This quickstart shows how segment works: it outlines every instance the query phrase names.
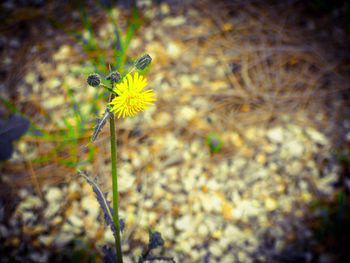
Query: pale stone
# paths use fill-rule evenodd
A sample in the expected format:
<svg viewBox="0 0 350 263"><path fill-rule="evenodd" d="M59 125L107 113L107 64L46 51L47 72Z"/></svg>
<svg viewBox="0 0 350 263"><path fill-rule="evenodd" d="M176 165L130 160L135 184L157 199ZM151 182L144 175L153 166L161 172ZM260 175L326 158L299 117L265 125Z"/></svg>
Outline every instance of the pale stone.
<svg viewBox="0 0 350 263"><path fill-rule="evenodd" d="M72 226L79 228L83 227L84 224L83 223L82 219L77 216L73 214L71 215L66 219L72 224Z"/></svg>
<svg viewBox="0 0 350 263"><path fill-rule="evenodd" d="M265 203L265 207L268 211L272 211L276 209L277 207L277 201L275 199L271 198L267 198L264 203Z"/></svg>
<svg viewBox="0 0 350 263"><path fill-rule="evenodd" d="M188 230L193 229L192 226L193 224L192 217L188 215L186 215L178 219L175 223L175 227L179 230L187 231Z"/></svg>
<svg viewBox="0 0 350 263"><path fill-rule="evenodd" d="M290 163L286 168L287 168L287 172L292 175L295 176L300 176L302 171L303 171L303 165L299 162L301 161L294 161Z"/></svg>
<svg viewBox="0 0 350 263"><path fill-rule="evenodd" d="M163 2L163 4L162 2L160 6L160 10L162 14L163 15L168 15L170 11L170 8L168 4Z"/></svg>
<svg viewBox="0 0 350 263"><path fill-rule="evenodd" d="M46 246L50 246L53 242L55 238L54 236L46 235L42 235L38 237L38 238L40 242L41 243Z"/></svg>
<svg viewBox="0 0 350 263"><path fill-rule="evenodd" d="M167 44L166 51L169 57L171 57L173 59L177 59L181 54L181 49L175 42L171 42Z"/></svg>
<svg viewBox="0 0 350 263"><path fill-rule="evenodd" d="M163 25L166 26L176 27L181 25L185 23L186 22L186 18L183 16L177 16L175 17L169 17L163 20Z"/></svg>
<svg viewBox="0 0 350 263"><path fill-rule="evenodd" d="M94 195L90 194L92 195L87 196L83 198L82 197L81 204L83 209L88 212L89 216L95 219L97 219L98 215L99 215L100 207Z"/></svg>
<svg viewBox="0 0 350 263"><path fill-rule="evenodd" d="M26 83L31 84L29 85L33 85L37 80L36 75L34 72L30 72L26 74L25 79Z"/></svg>
<svg viewBox="0 0 350 263"><path fill-rule="evenodd" d="M296 140L291 140L285 143L284 147L288 152L288 154L292 157L298 158L302 157L304 151L304 147L302 143Z"/></svg>
<svg viewBox="0 0 350 263"><path fill-rule="evenodd" d="M115 242L115 240L112 232L110 228L108 228L110 227L106 228L105 233L104 231L103 239L108 243L114 244Z"/></svg>
<svg viewBox="0 0 350 263"><path fill-rule="evenodd" d="M65 232L61 232L55 237L54 242L54 243L58 248L64 247L70 242L74 239L74 235L73 233Z"/></svg>
<svg viewBox="0 0 350 263"><path fill-rule="evenodd" d="M131 175L127 172L123 172L125 171L121 169L119 173L119 178L118 178L120 186L119 190L120 190L121 194L122 193L126 192L131 189L134 184L135 180L135 177Z"/></svg>
<svg viewBox="0 0 350 263"><path fill-rule="evenodd" d="M223 253L223 249L219 244L215 243L214 242L211 246L210 244L209 250L214 256L218 257L222 255Z"/></svg>
<svg viewBox="0 0 350 263"><path fill-rule="evenodd" d="M71 55L71 51L72 51L70 46L68 45L65 45L61 46L57 52L53 55L53 59L57 61L61 60L65 60L66 59Z"/></svg>
<svg viewBox="0 0 350 263"><path fill-rule="evenodd" d="M57 202L55 203L49 203L49 204L45 210L45 212L44 213L46 218L50 218L54 216L54 215L58 213L61 208L61 203Z"/></svg>
<svg viewBox="0 0 350 263"><path fill-rule="evenodd" d="M273 142L278 143L282 143L284 139L284 132L282 127L277 127L270 129L267 133L267 137Z"/></svg>
<svg viewBox="0 0 350 263"><path fill-rule="evenodd" d="M43 203L41 199L35 196L28 196L20 203L17 209L17 210L21 211L25 210L29 210L39 208L43 206Z"/></svg>
<svg viewBox="0 0 350 263"><path fill-rule="evenodd" d="M306 132L312 140L322 145L327 145L328 143L328 141L324 134L321 133L316 130L315 130L311 128L307 129L306 128Z"/></svg>
<svg viewBox="0 0 350 263"><path fill-rule="evenodd" d="M57 187L51 187L53 188L49 188L45 195L46 200L50 203L60 202L63 198L63 193L61 189Z"/></svg>

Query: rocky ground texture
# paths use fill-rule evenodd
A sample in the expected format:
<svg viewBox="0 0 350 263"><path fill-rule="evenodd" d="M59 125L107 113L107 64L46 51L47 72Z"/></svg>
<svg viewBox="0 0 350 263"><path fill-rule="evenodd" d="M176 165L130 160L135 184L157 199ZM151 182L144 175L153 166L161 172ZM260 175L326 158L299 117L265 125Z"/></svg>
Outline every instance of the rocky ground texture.
<svg viewBox="0 0 350 263"><path fill-rule="evenodd" d="M120 187L120 217L125 220L125 229L122 236L126 262L135 262L147 243L149 229L160 231L166 245L156 253L174 257L177 262L312 262L334 262L334 256L325 252L313 249L316 242L314 232L306 222L311 212L310 207L316 200L333 198L339 180L341 168L335 157L333 136L342 136L339 132L347 129L347 123L330 107L341 108L342 103L337 96L345 89L336 69L341 63L322 53L322 47L300 37L300 32L314 32L314 25L309 20L303 28L292 26L287 15L283 25L276 23L277 10L246 4L238 6L222 2L215 5L209 3L193 4L177 7L164 3L159 6L149 5L146 0L143 9L145 22L130 45L131 58L147 52L154 60L148 76L149 86L156 90L157 102L155 106L137 117L117 121L119 183ZM28 135L19 145L15 156L3 169L2 180L9 185L13 183L13 172L20 173L16 167L26 167L30 185L18 187L15 207L10 215L4 207L0 212L0 238L5 242L1 262L10 262L12 258L24 262L45 262L63 259L73 251L82 258L95 257L105 243L114 246L113 234L103 223L100 209L90 186L71 169L63 168L60 162L37 165L28 163L56 143L36 140ZM48 60L36 55L18 88L18 101L39 105L40 112L32 119L49 129L65 129L68 120L74 123L67 90L72 90L83 111L97 91L85 84L85 77L94 70L83 53L79 43L57 45L66 38L58 34L56 38L46 39L47 46L58 46ZM94 160L79 167L98 177L104 190L111 191L108 126L94 145L96 146ZM101 44L111 45L109 37L113 28L108 21L102 20L96 30ZM216 153L211 152L207 139L214 132L223 143L222 149ZM81 138L77 147L78 157L86 156L89 133L85 138ZM123 14L116 8L111 14L121 21ZM59 153L58 159L70 159L70 153ZM337 132L333 126L340 118L342 125ZM99 111L103 112L104 102L98 101ZM210 12L206 9L206 5L211 6ZM325 99L330 103L324 107Z"/></svg>

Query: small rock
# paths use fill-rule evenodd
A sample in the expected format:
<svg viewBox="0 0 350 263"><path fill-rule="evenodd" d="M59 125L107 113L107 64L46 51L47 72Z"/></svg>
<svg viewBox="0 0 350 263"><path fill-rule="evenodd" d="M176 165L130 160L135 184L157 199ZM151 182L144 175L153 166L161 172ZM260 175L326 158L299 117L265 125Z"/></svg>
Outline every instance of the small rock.
<svg viewBox="0 0 350 263"><path fill-rule="evenodd" d="M27 83L29 84L32 85L37 81L36 74L33 72L29 72L25 77L26 84Z"/></svg>
<svg viewBox="0 0 350 263"><path fill-rule="evenodd" d="M284 139L284 131L282 127L277 127L270 129L267 133L267 137L273 142L278 143L282 143Z"/></svg>
<svg viewBox="0 0 350 263"><path fill-rule="evenodd" d="M155 117L155 124L161 126L167 126L172 120L172 116L167 112L163 112L165 111L158 113Z"/></svg>
<svg viewBox="0 0 350 263"><path fill-rule="evenodd" d="M85 197L81 200L81 202L82 208L86 211L88 212L89 216L95 219L97 219L97 218L99 214L99 210L100 208L98 203L95 197L96 196L90 195Z"/></svg>
<svg viewBox="0 0 350 263"><path fill-rule="evenodd" d="M192 227L193 224L192 217L188 215L186 215L180 218L175 222L175 226L178 230L187 231L193 229Z"/></svg>
<svg viewBox="0 0 350 263"><path fill-rule="evenodd" d="M51 246L51 245L53 242L55 238L54 236L44 235L40 236L38 238L40 242L41 243L46 246Z"/></svg>
<svg viewBox="0 0 350 263"><path fill-rule="evenodd" d="M214 256L218 257L222 255L223 253L223 249L219 244L215 243L214 242L211 246L210 244L209 250Z"/></svg>
<svg viewBox="0 0 350 263"><path fill-rule="evenodd" d="M53 78L48 80L45 82L46 87L49 89L55 89L59 87L62 83L63 82L59 79L57 78Z"/></svg>
<svg viewBox="0 0 350 263"><path fill-rule="evenodd" d="M60 209L61 209L62 205L61 203L49 203L49 204L45 210L45 216L46 218L50 218L57 214Z"/></svg>
<svg viewBox="0 0 350 263"><path fill-rule="evenodd" d="M261 153L257 154L255 158L258 163L263 165L264 164L265 164L267 159L265 154Z"/></svg>
<svg viewBox="0 0 350 263"><path fill-rule="evenodd" d="M321 145L327 145L328 143L328 141L326 137L321 133L313 129L309 128L310 129L306 129L306 132L311 139L315 142Z"/></svg>
<svg viewBox="0 0 350 263"><path fill-rule="evenodd" d="M186 18L183 16L179 16L175 17L168 17L163 20L163 25L166 26L177 27L185 23L186 22Z"/></svg>
<svg viewBox="0 0 350 263"><path fill-rule="evenodd" d="M169 42L166 48L166 51L169 57L173 59L177 59L181 55L182 51L180 47L175 43L174 42L170 42L170 44Z"/></svg>
<svg viewBox="0 0 350 263"><path fill-rule="evenodd" d="M61 46L57 52L53 55L53 59L57 61L64 60L71 56L71 51L72 51L70 46L68 45L65 45Z"/></svg>
<svg viewBox="0 0 350 263"><path fill-rule="evenodd" d="M119 172L119 176L118 180L120 180L120 192L123 193L124 193L131 189L134 184L135 180L135 177L128 173L122 170Z"/></svg>
<svg viewBox="0 0 350 263"><path fill-rule="evenodd" d="M288 173L294 176L299 176L303 170L303 166L301 162L299 161L295 161L291 162L288 166L287 164L286 169L287 173Z"/></svg>
<svg viewBox="0 0 350 263"><path fill-rule="evenodd" d="M275 199L271 198L267 198L264 203L265 203L265 207L268 211L272 211L276 209L278 205L277 206L277 201Z"/></svg>
<svg viewBox="0 0 350 263"><path fill-rule="evenodd" d="M51 187L53 188L49 188L45 196L46 200L50 203L54 203L59 202L62 200L63 196L62 190L57 187Z"/></svg>
<svg viewBox="0 0 350 263"><path fill-rule="evenodd" d="M17 209L18 210L22 211L23 210L29 210L33 209L40 208L43 206L43 203L40 198L33 196L29 196L23 200L19 205Z"/></svg>
<svg viewBox="0 0 350 263"><path fill-rule="evenodd" d="M160 10L162 15L168 15L170 11L170 8L168 4L163 2L160 6Z"/></svg>
<svg viewBox="0 0 350 263"><path fill-rule="evenodd" d="M64 104L64 96L50 96L50 97L42 102L43 103L43 107L48 110L53 109Z"/></svg>
<svg viewBox="0 0 350 263"><path fill-rule="evenodd" d="M198 228L198 230L197 230L199 235L204 237L209 235L209 230L207 226L203 224L200 224Z"/></svg>
<svg viewBox="0 0 350 263"><path fill-rule="evenodd" d="M56 237L55 235L54 242L55 246L57 246L59 248L65 247L66 245L74 239L74 234L69 232L60 232Z"/></svg>
<svg viewBox="0 0 350 263"><path fill-rule="evenodd" d="M73 226L77 228L82 228L84 224L83 223L82 219L77 216L73 214L74 215L72 215L67 218L68 220L71 224Z"/></svg>
<svg viewBox="0 0 350 263"><path fill-rule="evenodd" d="M291 157L299 158L302 157L304 151L304 147L302 143L296 140L290 140L292 141L288 141L283 147L288 153Z"/></svg>

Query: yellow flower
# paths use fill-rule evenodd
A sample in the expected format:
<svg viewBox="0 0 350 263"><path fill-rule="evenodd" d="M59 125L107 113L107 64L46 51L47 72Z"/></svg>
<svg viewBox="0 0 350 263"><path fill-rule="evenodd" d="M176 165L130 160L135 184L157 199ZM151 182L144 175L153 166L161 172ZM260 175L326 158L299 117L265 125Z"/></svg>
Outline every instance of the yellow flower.
<svg viewBox="0 0 350 263"><path fill-rule="evenodd" d="M121 83L117 84L114 90L117 95L110 103L111 107L111 111L120 118L122 116L123 118L127 116L135 116L138 112L142 112L149 106L154 104L155 99L153 90L143 90L147 84L147 79L140 75L136 71L135 75L127 74Z"/></svg>

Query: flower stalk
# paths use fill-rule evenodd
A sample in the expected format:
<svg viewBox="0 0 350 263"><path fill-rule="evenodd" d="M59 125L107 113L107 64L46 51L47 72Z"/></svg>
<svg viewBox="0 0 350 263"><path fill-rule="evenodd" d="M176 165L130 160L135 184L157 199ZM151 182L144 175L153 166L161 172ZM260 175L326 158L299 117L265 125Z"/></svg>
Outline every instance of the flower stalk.
<svg viewBox="0 0 350 263"><path fill-rule="evenodd" d="M118 202L119 198L118 193L118 188L117 167L116 141L115 128L115 121L113 116L111 119L110 117L110 136L111 154L111 158L112 178L112 182L113 204L113 219L117 233L115 243L116 243L117 261L119 263L123 263L120 235L119 216L119 212L118 208L119 204Z"/></svg>
<svg viewBox="0 0 350 263"><path fill-rule="evenodd" d="M102 87L110 92L108 103L104 114L102 118L98 118L91 141L95 141L108 119L110 123L110 138L111 160L112 183L113 203L113 223L111 219L111 210L105 200L105 196L101 194L95 183L82 173L84 177L88 179L89 182L93 187L102 208L107 215L105 219L109 222L115 237L115 244L117 253L116 258L118 263L123 263L121 244L121 234L120 227L119 214L119 197L118 188L117 165L117 145L115 123L115 116L124 118L129 116L131 117L153 105L156 99L152 89L144 90L147 84L147 79L136 71L134 74L130 74L136 69L143 70L150 64L151 60L150 55L145 55L137 60L131 71L123 77L116 71L111 72L106 78L112 84L109 86L103 84L99 75L95 73L89 75L87 81L90 86L95 87Z"/></svg>

